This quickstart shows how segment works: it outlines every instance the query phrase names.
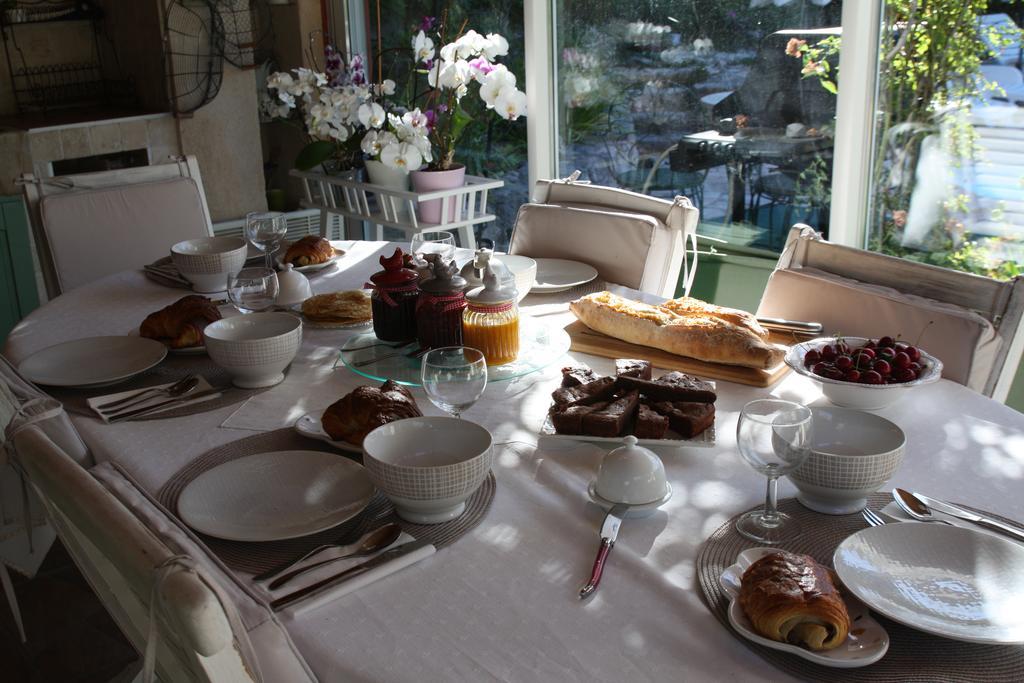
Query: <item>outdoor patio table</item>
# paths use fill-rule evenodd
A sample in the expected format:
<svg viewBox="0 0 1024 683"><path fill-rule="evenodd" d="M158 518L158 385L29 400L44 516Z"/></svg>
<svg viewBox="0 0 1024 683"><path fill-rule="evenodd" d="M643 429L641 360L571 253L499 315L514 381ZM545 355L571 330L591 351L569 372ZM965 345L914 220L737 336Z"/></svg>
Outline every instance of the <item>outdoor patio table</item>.
<svg viewBox="0 0 1024 683"><path fill-rule="evenodd" d="M605 451L593 445L543 439L538 447L538 432L567 358L544 371L512 382L493 383L464 417L488 427L498 445L493 463L498 491L485 521L467 536L429 558L368 587L297 617L282 612L281 620L298 651L321 681L523 681L788 680L718 623L702 602L693 569L701 542L727 518L762 501L765 479L742 461L734 446L738 411L748 400L769 395L810 403L824 401L812 380L793 374L767 390L718 381L717 444L711 449L661 450L674 497L652 517L625 522L596 596L582 603L576 593L590 572L603 513L588 500L586 490ZM890 484L973 505L1019 520L1024 517L1024 415L944 379L914 391L910 398L883 412L907 432L906 458ZM183 296L185 291L162 287L131 270L66 293L29 315L11 334L4 352L15 364L39 348L84 336L129 334L147 314ZM178 470L211 448L254 434L250 431L220 427L238 405L182 418L105 425L95 418L72 417L98 461L115 460L152 494ZM361 287L391 244L355 241L337 267L310 278L316 292ZM521 309L551 325L565 325L573 319L566 306L571 294L527 297ZM341 345L353 331L307 328L297 363ZM341 367L332 374L338 398L367 380ZM602 372L612 372L613 360L569 354ZM414 393L425 414L439 414L418 388ZM781 496L792 495L790 483L783 481Z"/></svg>

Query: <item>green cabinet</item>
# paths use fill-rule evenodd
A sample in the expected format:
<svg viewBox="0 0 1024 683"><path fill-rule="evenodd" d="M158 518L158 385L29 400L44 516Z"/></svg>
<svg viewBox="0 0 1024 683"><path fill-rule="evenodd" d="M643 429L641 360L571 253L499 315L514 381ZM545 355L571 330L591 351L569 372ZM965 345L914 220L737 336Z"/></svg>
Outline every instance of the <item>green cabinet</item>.
<svg viewBox="0 0 1024 683"><path fill-rule="evenodd" d="M30 243L31 237L26 211L20 196L10 197L0 197L0 348L10 331L18 321L39 305Z"/></svg>

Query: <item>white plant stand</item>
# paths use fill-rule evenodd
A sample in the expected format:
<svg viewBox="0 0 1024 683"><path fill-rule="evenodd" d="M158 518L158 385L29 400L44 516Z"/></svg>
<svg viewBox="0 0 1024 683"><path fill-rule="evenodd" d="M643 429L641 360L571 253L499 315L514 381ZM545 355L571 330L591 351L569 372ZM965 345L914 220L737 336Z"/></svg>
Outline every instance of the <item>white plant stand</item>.
<svg viewBox="0 0 1024 683"><path fill-rule="evenodd" d="M320 210L320 234L325 237L331 214L359 221L367 221L375 226L377 240L383 241L385 226L404 231L409 238L418 233L438 230L457 231L461 248L476 249L474 226L495 220L496 216L487 212L488 191L504 186L503 181L467 175L463 186L452 189L420 193L398 190L323 173L292 170L289 174L302 180L305 196L301 206ZM416 210L417 203L441 199L441 223L420 222ZM448 219L453 205L455 210L451 220Z"/></svg>

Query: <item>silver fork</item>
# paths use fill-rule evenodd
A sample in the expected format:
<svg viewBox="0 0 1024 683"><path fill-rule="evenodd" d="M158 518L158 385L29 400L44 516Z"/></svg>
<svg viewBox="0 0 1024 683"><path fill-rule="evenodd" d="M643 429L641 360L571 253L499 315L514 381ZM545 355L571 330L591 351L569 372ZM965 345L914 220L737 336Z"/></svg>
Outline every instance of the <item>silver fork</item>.
<svg viewBox="0 0 1024 683"><path fill-rule="evenodd" d="M872 527L886 525L886 521L880 517L877 513L873 512L870 508L865 507L862 511L862 515L866 522Z"/></svg>
<svg viewBox="0 0 1024 683"><path fill-rule="evenodd" d="M191 373L167 387L157 387L146 389L125 398L97 405L96 408L102 412L118 412L121 410L163 394L171 396L193 382L196 378L195 373Z"/></svg>

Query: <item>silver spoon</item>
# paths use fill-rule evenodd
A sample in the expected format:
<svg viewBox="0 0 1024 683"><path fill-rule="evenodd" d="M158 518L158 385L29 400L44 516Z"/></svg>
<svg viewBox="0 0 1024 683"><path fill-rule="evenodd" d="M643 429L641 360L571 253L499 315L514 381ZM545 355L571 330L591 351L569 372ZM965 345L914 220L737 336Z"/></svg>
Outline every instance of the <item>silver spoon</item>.
<svg viewBox="0 0 1024 683"><path fill-rule="evenodd" d="M104 412L113 411L118 412L124 409L159 395L166 395L173 398L182 395L195 388L199 382L198 376L190 374L167 387L147 389L137 394L111 402L96 406L97 410Z"/></svg>
<svg viewBox="0 0 1024 683"><path fill-rule="evenodd" d="M945 524L951 524L948 521L939 519L932 515L930 509L926 506L915 496L909 492L899 488L893 488L893 497L898 506L911 517L916 520L924 522L937 522Z"/></svg>
<svg viewBox="0 0 1024 683"><path fill-rule="evenodd" d="M270 582L268 589L273 590L280 587L292 579L313 569L343 559L354 558L368 555L387 547L396 541L402 532L401 527L393 522L369 532L354 543L340 548L341 555L307 565L286 573ZM307 558L303 557L297 563ZM305 556L313 555L316 551Z"/></svg>

